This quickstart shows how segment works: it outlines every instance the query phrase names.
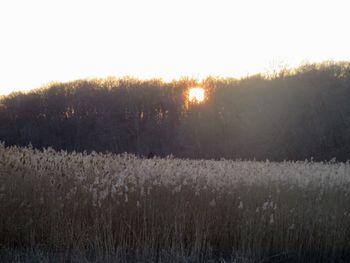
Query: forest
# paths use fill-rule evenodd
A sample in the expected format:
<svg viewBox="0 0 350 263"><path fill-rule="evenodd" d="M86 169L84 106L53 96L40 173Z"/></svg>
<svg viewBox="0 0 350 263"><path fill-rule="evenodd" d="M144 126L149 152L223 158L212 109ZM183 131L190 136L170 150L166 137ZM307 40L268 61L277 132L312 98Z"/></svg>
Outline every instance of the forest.
<svg viewBox="0 0 350 263"><path fill-rule="evenodd" d="M18 92L0 98L0 140L7 145L31 146L38 149L50 147L56 150L122 153L126 152L142 156L158 155L163 156L172 155L179 158L214 159L270 160L274 161L293 160L310 160L321 161L334 159L344 161L350 159L350 62L331 62L309 63L293 69L283 69L270 74L259 74L238 79L230 78L209 77L200 81L188 78L166 82L159 79L141 80L132 77L76 80L64 83L52 83L26 93ZM187 98L188 88L199 86L205 89L206 97L203 103L190 102Z"/></svg>

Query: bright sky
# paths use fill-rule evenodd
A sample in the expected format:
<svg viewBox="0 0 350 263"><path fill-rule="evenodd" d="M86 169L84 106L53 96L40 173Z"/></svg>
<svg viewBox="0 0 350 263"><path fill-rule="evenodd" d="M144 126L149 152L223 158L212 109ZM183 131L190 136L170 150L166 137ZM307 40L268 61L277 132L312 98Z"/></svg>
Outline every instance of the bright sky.
<svg viewBox="0 0 350 263"><path fill-rule="evenodd" d="M350 37L349 33L350 17L350 2L346 0L255 0L131 0L0 0L0 94L7 94L12 91L35 88L52 81L65 81L88 77L98 77L131 75L140 78L160 77L168 80L185 76L200 78L210 75L239 77L271 69L282 62L291 66L299 65L302 61L350 60Z"/></svg>

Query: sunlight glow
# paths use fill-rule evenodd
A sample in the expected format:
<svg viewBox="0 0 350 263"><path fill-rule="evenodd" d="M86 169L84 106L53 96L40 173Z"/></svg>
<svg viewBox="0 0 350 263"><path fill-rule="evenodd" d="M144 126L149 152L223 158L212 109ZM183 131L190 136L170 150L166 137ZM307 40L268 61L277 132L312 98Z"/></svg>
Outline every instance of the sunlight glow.
<svg viewBox="0 0 350 263"><path fill-rule="evenodd" d="M205 98L205 92L203 88L198 87L194 87L189 90L189 94L188 98L190 102L199 103L203 102Z"/></svg>
<svg viewBox="0 0 350 263"><path fill-rule="evenodd" d="M350 1L344 0L234 0L179 0L175 1L153 0L146 1L136 0L101 0L97 1L71 0L15 0L11 1L0 1L0 30L1 34L0 51L0 95L15 91L35 88L52 81L67 81L84 78L102 78L110 76L122 77L127 75L142 79L159 78L168 81L186 76L201 79L210 75L222 77L244 77L260 72L264 72L282 64L294 67L305 61L316 62L327 60L350 60L350 38L348 33Z"/></svg>

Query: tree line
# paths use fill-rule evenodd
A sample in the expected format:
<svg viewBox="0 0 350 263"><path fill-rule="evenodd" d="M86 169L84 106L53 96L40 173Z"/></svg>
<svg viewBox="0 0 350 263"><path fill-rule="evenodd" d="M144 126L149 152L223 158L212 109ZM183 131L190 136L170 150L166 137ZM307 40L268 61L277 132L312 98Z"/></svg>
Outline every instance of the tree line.
<svg viewBox="0 0 350 263"><path fill-rule="evenodd" d="M119 153L128 152L144 156L153 155L165 156L170 154L183 158L229 159L286 160L296 160L313 159L319 161L335 158L342 161L350 159L350 62L325 62L317 64L306 64L294 69L284 69L269 75L258 74L240 79L209 77L202 81L186 78L170 82L159 80L140 80L128 77L85 80L80 80L64 83L52 83L48 86L25 93L13 93L0 99L0 141L4 141L7 145L31 145L36 148L52 147L57 150L80 151L94 151ZM205 90L207 99L202 103L191 103L187 98L188 88L201 85Z"/></svg>

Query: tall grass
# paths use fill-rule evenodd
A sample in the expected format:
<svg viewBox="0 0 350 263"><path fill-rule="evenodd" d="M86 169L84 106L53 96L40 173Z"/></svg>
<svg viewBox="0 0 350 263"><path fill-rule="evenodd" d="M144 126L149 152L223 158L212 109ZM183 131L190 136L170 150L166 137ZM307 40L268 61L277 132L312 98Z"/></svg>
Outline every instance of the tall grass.
<svg viewBox="0 0 350 263"><path fill-rule="evenodd" d="M30 148L6 147L0 143L0 261L5 262L203 262L215 261L224 262L350 262L350 167L348 163L276 162L183 160L170 158L162 159L143 159L130 155L96 154L56 152L50 149L41 151Z"/></svg>

